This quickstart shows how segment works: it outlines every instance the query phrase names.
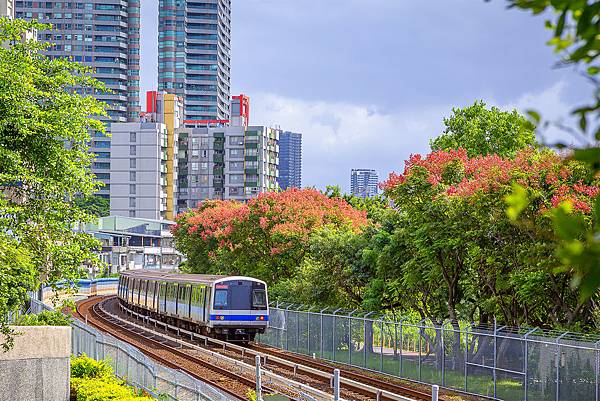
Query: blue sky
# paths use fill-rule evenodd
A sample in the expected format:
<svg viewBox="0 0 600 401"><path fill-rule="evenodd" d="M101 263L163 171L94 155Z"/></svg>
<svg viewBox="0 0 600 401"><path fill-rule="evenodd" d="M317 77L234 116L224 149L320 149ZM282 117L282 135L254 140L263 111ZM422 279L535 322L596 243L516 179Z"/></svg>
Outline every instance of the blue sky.
<svg viewBox="0 0 600 401"><path fill-rule="evenodd" d="M399 171L410 154L427 152L429 139L441 134L443 118L450 115L452 107L463 107L479 99L504 108L537 109L552 120L568 116L568 111L591 92L573 70L555 68L556 57L545 43L551 35L544 27L543 19L518 10L506 10L506 1L460 0L409 1L405 0L232 0L232 94L245 93L251 97L251 124L276 126L303 134L303 185L323 188L329 184L339 185L348 190L350 168L376 168L382 181L392 171ZM157 61L157 0L144 0L142 7L142 88L143 92L155 88Z"/></svg>

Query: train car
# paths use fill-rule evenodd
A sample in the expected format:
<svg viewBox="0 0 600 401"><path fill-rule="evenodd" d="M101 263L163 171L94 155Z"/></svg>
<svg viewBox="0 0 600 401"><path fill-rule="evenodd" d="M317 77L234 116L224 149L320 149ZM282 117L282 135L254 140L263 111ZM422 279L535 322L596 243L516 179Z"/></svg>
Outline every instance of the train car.
<svg viewBox="0 0 600 401"><path fill-rule="evenodd" d="M188 274L178 274L157 270L132 270L121 272L118 289L118 298L122 305L136 311L181 328L229 341L244 342L253 341L256 334L264 332L268 325L269 316L267 286L265 282L250 277Z"/></svg>

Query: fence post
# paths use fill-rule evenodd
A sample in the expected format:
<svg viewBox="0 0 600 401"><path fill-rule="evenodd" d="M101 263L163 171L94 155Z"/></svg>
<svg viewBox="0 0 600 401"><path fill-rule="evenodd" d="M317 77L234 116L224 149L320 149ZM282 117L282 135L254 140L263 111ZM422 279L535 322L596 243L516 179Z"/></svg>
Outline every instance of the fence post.
<svg viewBox="0 0 600 401"><path fill-rule="evenodd" d="M560 340L570 332L566 332L562 334L556 339L556 392L555 397L556 401L559 401L560 387L560 363L561 349Z"/></svg>
<svg viewBox="0 0 600 401"><path fill-rule="evenodd" d="M311 314L310 310L313 308L311 307L307 313L307 355L311 356L310 349L310 320Z"/></svg>
<svg viewBox="0 0 600 401"><path fill-rule="evenodd" d="M324 309L320 311L320 358L323 358L323 312L327 309Z"/></svg>
<svg viewBox="0 0 600 401"><path fill-rule="evenodd" d="M422 381L422 368L421 364L422 364L421 358L422 344L422 334L424 330L423 320L419 322L418 349L418 373L419 381Z"/></svg>
<svg viewBox="0 0 600 401"><path fill-rule="evenodd" d="M465 328L465 348L464 369L464 391L468 391L468 384L467 380L468 374L468 356L469 352L468 345L469 345L468 341L469 329L470 326Z"/></svg>
<svg viewBox="0 0 600 401"><path fill-rule="evenodd" d="M600 354L598 350L598 348L600 341L595 343L595 349L596 347L595 356L595 401L599 401L599 381L600 359Z"/></svg>
<svg viewBox="0 0 600 401"><path fill-rule="evenodd" d="M383 320L380 320L380 328L381 332L380 337L380 371L383 372L383 364L384 360L383 356L384 340L385 339L384 332L384 325Z"/></svg>
<svg viewBox="0 0 600 401"><path fill-rule="evenodd" d="M347 317L349 326L348 331L348 364L352 364L352 315L358 310L356 309L347 315ZM363 333L363 340L364 338L364 334L366 333Z"/></svg>
<svg viewBox="0 0 600 401"><path fill-rule="evenodd" d="M297 327L296 346L296 352L300 353L299 346L300 328L300 312L298 308L296 311L296 314L297 318L296 319L297 323Z"/></svg>
<svg viewBox="0 0 600 401"><path fill-rule="evenodd" d="M261 357L258 355L255 356L256 378L256 399L257 401L261 401L263 400L262 395L262 391L261 370Z"/></svg>
<svg viewBox="0 0 600 401"><path fill-rule="evenodd" d="M285 315L285 349L288 350L289 350L289 326L288 321L289 323L289 309L291 305L288 305L285 310L284 317Z"/></svg>
<svg viewBox="0 0 600 401"><path fill-rule="evenodd" d="M334 373L333 379L334 397L334 401L339 401L340 399L340 370L335 368Z"/></svg>
<svg viewBox="0 0 600 401"><path fill-rule="evenodd" d="M434 401L438 401L439 391L439 386L437 385L433 385L432 388L432 396L431 400Z"/></svg>
<svg viewBox="0 0 600 401"><path fill-rule="evenodd" d="M445 386L445 353L444 332L444 324L443 322L440 329L441 333L441 374L442 378L441 379L442 386Z"/></svg>
<svg viewBox="0 0 600 401"><path fill-rule="evenodd" d="M333 336L332 345L333 356L332 359L334 361L336 361L336 339L335 335L336 329L336 313L342 308L337 308L333 313L333 323L332 338Z"/></svg>

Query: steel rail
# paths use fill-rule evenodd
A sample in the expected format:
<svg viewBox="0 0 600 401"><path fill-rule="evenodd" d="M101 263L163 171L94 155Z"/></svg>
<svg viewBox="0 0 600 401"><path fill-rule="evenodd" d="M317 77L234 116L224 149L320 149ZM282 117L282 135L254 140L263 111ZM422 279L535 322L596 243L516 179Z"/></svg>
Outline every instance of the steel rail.
<svg viewBox="0 0 600 401"><path fill-rule="evenodd" d="M195 338L203 340L206 347L210 343L217 345L224 351L229 350L238 352L242 358L260 356L264 365L271 364L286 368L293 372L294 376L302 373L326 383L333 383L333 367L320 363L306 360L287 353L282 353L275 355L274 351L263 352L191 332L149 317L127 308L119 303L119 307L126 313L147 323L151 322L163 327L165 331L169 329L178 334L182 339L168 336L174 341L190 346ZM402 401L431 400L431 394L420 392L411 388L388 382L344 369L340 382L347 390L371 397L380 401ZM189 337L189 341L184 337L182 333ZM440 396L440 400L446 400Z"/></svg>
<svg viewBox="0 0 600 401"><path fill-rule="evenodd" d="M232 379L247 386L251 389L254 388L255 382L245 377L239 376L228 370L208 363L198 358L195 358L179 350L167 346L159 341L144 336L112 321L100 315L94 307L103 299L91 298L80 302L77 305L77 314L87 323L103 331L107 329L93 319L98 319L104 324L119 330L127 331L127 336L122 335L112 332L112 335L133 346L138 346L131 339L132 336L159 348L167 348L170 352L191 362L196 363L219 374ZM165 366L182 371L213 386L239 400L245 400L239 394L225 387L217 381L212 381L198 375L198 373L179 365L148 349L139 349L144 353ZM88 311L93 318L89 320L87 314L82 313L82 311Z"/></svg>

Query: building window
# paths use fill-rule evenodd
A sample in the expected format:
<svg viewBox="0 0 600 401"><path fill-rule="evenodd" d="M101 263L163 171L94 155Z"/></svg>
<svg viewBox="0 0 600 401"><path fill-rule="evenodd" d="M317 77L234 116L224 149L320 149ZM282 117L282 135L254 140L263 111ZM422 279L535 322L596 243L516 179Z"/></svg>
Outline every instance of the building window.
<svg viewBox="0 0 600 401"><path fill-rule="evenodd" d="M244 145L244 137L242 136L233 136L229 137L229 144L231 145L240 146Z"/></svg>
<svg viewBox="0 0 600 401"><path fill-rule="evenodd" d="M244 175L242 174L230 174L229 177L229 183L234 184L240 184L244 182Z"/></svg>
<svg viewBox="0 0 600 401"><path fill-rule="evenodd" d="M198 163L191 163L191 167L192 171L197 171L198 169Z"/></svg>
<svg viewBox="0 0 600 401"><path fill-rule="evenodd" d="M130 184L129 186L129 190L130 194L135 194L136 192L136 185L134 184Z"/></svg>
<svg viewBox="0 0 600 401"><path fill-rule="evenodd" d="M136 207L136 198L134 197L130 197L129 200L129 207L134 208Z"/></svg>
<svg viewBox="0 0 600 401"><path fill-rule="evenodd" d="M244 162L240 161L230 161L229 164L229 170L232 171L242 171L244 168Z"/></svg>
<svg viewBox="0 0 600 401"><path fill-rule="evenodd" d="M134 145L130 145L130 155L136 155L136 146Z"/></svg>
<svg viewBox="0 0 600 401"><path fill-rule="evenodd" d="M134 158L130 159L130 168L136 168L136 160L137 159Z"/></svg>
<svg viewBox="0 0 600 401"><path fill-rule="evenodd" d="M130 132L130 142L136 142L136 132Z"/></svg>
<svg viewBox="0 0 600 401"><path fill-rule="evenodd" d="M134 181L135 183L136 179L136 173L135 171L131 171L130 174L130 181Z"/></svg>
<svg viewBox="0 0 600 401"><path fill-rule="evenodd" d="M135 210L130 210L129 213L129 217L136 217L136 215Z"/></svg>

